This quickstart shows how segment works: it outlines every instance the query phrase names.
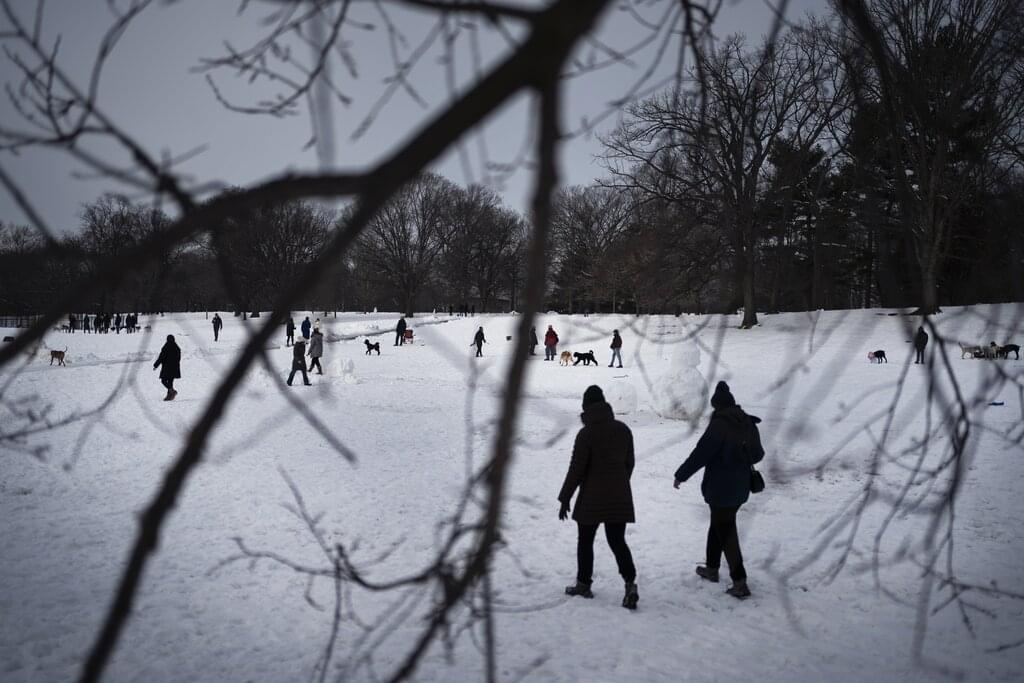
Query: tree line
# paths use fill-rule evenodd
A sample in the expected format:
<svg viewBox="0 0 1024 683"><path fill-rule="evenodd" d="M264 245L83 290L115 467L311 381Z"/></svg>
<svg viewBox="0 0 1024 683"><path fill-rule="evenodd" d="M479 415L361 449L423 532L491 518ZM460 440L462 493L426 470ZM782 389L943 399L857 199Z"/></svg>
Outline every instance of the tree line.
<svg viewBox="0 0 1024 683"><path fill-rule="evenodd" d="M1017 225L1024 202L1021 137L1024 119L1024 51L1021 13L1015 2L910 3L893 0L871 4L869 18L882 28L874 49L864 50L851 25L857 15L805 21L753 45L740 34L695 57L683 82L627 106L618 125L602 138L605 176L591 185L562 188L553 199L545 306L566 312L707 312L744 310L744 326L757 324L757 311L916 306L933 313L942 305L1021 299L1024 294L1024 233ZM378 212L352 249L305 298L310 310L425 310L472 305L482 311L514 311L523 281L527 218L505 206L493 188L460 185L426 172L409 183ZM307 201L267 203L230 216L191 243L178 245L146 273L134 273L92 303L95 310L257 310L270 308L283 283L313 259L356 210L354 204L335 212ZM56 247L28 227L0 225L0 304L9 314L41 310L59 288L171 223L162 211L106 196L83 208L80 227Z"/></svg>

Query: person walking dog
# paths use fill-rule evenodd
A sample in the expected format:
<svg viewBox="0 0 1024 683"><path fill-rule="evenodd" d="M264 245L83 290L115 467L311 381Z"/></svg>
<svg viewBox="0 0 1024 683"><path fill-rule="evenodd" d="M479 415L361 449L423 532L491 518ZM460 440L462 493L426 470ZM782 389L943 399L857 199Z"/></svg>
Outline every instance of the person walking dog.
<svg viewBox="0 0 1024 683"><path fill-rule="evenodd" d="M718 583L721 557L724 552L733 584L726 592L734 597L742 599L750 596L736 525L736 515L739 509L750 498L752 465L761 461L764 455L757 426L761 419L747 414L736 403L727 383L719 381L711 398L713 412L706 430L687 459L675 472L674 485L677 489L700 469L704 469L701 491L710 509L710 522L707 536L705 565L697 567L696 572L703 580Z"/></svg>
<svg viewBox="0 0 1024 683"><path fill-rule="evenodd" d="M611 406L607 403L600 387L591 384L583 395L581 420L583 424L575 439L570 465L558 497L560 504L559 519L564 521L569 516L570 502L575 491L580 489L572 515L578 526L576 583L565 588L567 595L592 598L593 546L598 526L603 524L607 541L614 555L625 586L622 605L628 609L636 609L639 598L636 583L636 570L630 550L625 540L626 524L636 522L630 480L635 463L633 439L630 429L622 422L615 420Z"/></svg>
<svg viewBox="0 0 1024 683"><path fill-rule="evenodd" d="M621 352L622 340L619 334L618 330L613 330L613 336L610 347L612 351L612 358L608 367L613 367L617 358L618 361L618 368L622 368Z"/></svg>

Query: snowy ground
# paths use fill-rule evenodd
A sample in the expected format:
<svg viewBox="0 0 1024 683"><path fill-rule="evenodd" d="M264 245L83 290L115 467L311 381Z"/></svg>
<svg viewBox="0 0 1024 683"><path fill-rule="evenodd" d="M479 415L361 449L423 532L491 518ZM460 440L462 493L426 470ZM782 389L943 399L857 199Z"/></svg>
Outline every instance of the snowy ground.
<svg viewBox="0 0 1024 683"><path fill-rule="evenodd" d="M912 656L922 579L917 567L928 516L901 513L880 543L884 566L870 572L872 543L906 474L894 461L870 470L871 450L885 432L890 449L911 447L941 415L924 409L929 373L911 363L906 322L879 310L769 315L752 331L735 330L736 318L696 317L540 316L537 334L553 323L565 349L597 351L599 367L565 367L531 358L518 447L502 534L510 549L496 557L494 582L504 609L497 619L501 680L565 681L842 680L1020 680L1024 672L1024 599L970 590L972 636L955 604L937 610L928 621L922 664ZM379 580L412 573L432 556L436 526L455 506L469 459L481 463L491 440L516 317L445 318L425 314L410 320L417 341L410 347L392 347L395 314L345 314L325 320L325 377L313 376L314 386L286 388L358 455L355 466L343 459L286 401L266 368L253 368L167 525L107 678L116 681L288 681L309 679L330 628L331 614L308 603L304 577L272 563L236 563L210 570L237 551L233 538L306 564L323 564L314 540L286 506L292 502L284 471L335 542L358 544L357 562L399 546L370 576ZM46 346L67 350L68 367L49 367L45 348L17 373L14 365L0 371L3 399L48 410L51 423L97 407L119 386L104 412L3 447L0 459L0 681L73 680L105 612L142 510L180 442L245 338L241 321L230 316L217 344L202 313L149 319L152 335L47 335ZM740 603L692 574L703 553L707 516L696 479L674 491L671 475L700 435L685 422L663 419L652 408L676 372L675 350L688 334L703 347L699 368L710 385L725 378L744 409L763 418L768 489L743 508L738 521L754 598ZM575 575L575 527L557 520L557 493L567 465L583 390L593 382L626 401L634 389L639 409L620 416L634 431L638 459L632 482L638 521L627 533L639 570L640 610L630 614L620 607L621 581L601 535L596 546L595 600L567 599L561 590ZM1024 593L1024 471L1021 393L1008 386L972 402L969 458L956 511L954 571L966 583ZM949 339L1022 342L1024 304L947 309L936 321ZM829 541L818 529L871 480L882 492L865 511L849 561L831 581L829 572L846 532ZM415 678L426 681L481 680L484 668L471 634L462 635L449 662L442 647L431 649ZM1024 361L962 360L954 344L948 362L970 398L1001 370L1022 381ZM183 351L179 398L168 404L151 363L167 333L174 333ZM374 670L390 672L419 632L421 607L376 651ZM393 597L354 592L354 609L366 620L378 615ZM625 369L608 369L608 341L615 326L623 332ZM340 666L361 632L354 623L343 623L334 660ZM282 334L269 354L282 378L291 359ZM474 359L469 345L478 324L488 336L484 359ZM313 602L330 605L332 587L323 581L310 590ZM382 355L364 356L363 335L377 333ZM889 364L870 365L866 352L885 348ZM949 442L941 431L930 446L935 461ZM352 358L355 376L342 377L339 367ZM930 609L940 607L948 591L934 593ZM889 425L889 404L902 391ZM5 433L16 419L4 411ZM355 678L373 679L366 667ZM818 473L814 466L836 453Z"/></svg>

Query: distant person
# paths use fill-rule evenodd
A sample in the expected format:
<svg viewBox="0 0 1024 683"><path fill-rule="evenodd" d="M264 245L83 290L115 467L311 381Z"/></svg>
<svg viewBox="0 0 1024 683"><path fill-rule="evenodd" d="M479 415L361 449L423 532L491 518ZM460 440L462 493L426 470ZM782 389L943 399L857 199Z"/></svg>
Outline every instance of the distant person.
<svg viewBox="0 0 1024 683"><path fill-rule="evenodd" d="M293 359L291 371L287 381L287 385L291 386L296 373L301 371L304 385L311 385L308 378L305 359L306 345L305 340L301 339L293 343Z"/></svg>
<svg viewBox="0 0 1024 683"><path fill-rule="evenodd" d="M449 317L453 317L454 315L454 307L451 303L450 305L449 303L448 312Z"/></svg>
<svg viewBox="0 0 1024 683"><path fill-rule="evenodd" d="M218 313L215 314L212 320L212 324L215 342L219 340L219 333L223 325L223 322Z"/></svg>
<svg viewBox="0 0 1024 683"><path fill-rule="evenodd" d="M544 337L545 353L545 361L554 360L556 356L556 349L559 339L557 334L554 330L552 325L549 325Z"/></svg>
<svg viewBox="0 0 1024 683"><path fill-rule="evenodd" d="M407 324L405 318L401 317L396 326L396 333L395 346L398 346L404 344L404 338L405 332L407 328Z"/></svg>
<svg viewBox="0 0 1024 683"><path fill-rule="evenodd" d="M314 367L318 369L318 374L322 375L323 371L320 360L323 354L323 335L318 329L314 329L309 345L309 350L308 354L312 359L309 368L310 374Z"/></svg>
<svg viewBox="0 0 1024 683"><path fill-rule="evenodd" d="M613 367L617 358L618 362L618 368L622 368L621 352L622 340L619 334L618 330L613 330L613 336L610 347L612 351L612 358L608 367Z"/></svg>
<svg viewBox="0 0 1024 683"><path fill-rule="evenodd" d="M74 333L76 328L77 320L76 316L72 313L73 314L69 314L69 329L70 333Z"/></svg>
<svg viewBox="0 0 1024 683"><path fill-rule="evenodd" d="M919 327L914 339L914 344L916 352L915 364L924 364L924 352L928 342L929 336L922 326Z"/></svg>
<svg viewBox="0 0 1024 683"><path fill-rule="evenodd" d="M475 334L473 344L470 345L476 345L476 357L482 357L482 346L486 341L483 329L481 325Z"/></svg>
<svg viewBox="0 0 1024 683"><path fill-rule="evenodd" d="M167 394L163 400L168 401L173 400L178 393L173 387L174 380L181 377L180 368L181 351L176 343L173 335L168 335L158 357L153 366L154 369L160 368L160 381L167 390Z"/></svg>
<svg viewBox="0 0 1024 683"><path fill-rule="evenodd" d="M91 333L90 326L90 317L88 314L84 314L82 319L83 333Z"/></svg>
<svg viewBox="0 0 1024 683"><path fill-rule="evenodd" d="M311 328L311 323L307 315L301 324L301 333L304 340L308 340L310 338Z"/></svg>
<svg viewBox="0 0 1024 683"><path fill-rule="evenodd" d="M703 579L717 584L722 553L726 558L733 583L726 593L740 599L750 596L736 525L736 512L749 499L752 465L763 459L764 453L756 425L761 419L746 414L736 402L727 384L719 381L711 398L713 412L706 430L689 456L675 473L673 487L677 488L703 467L704 473L701 489L704 498L710 509L710 523L707 537L705 566L697 566L696 573Z"/></svg>
<svg viewBox="0 0 1024 683"><path fill-rule="evenodd" d="M295 326L294 319L290 317L286 324L286 347L292 345L294 342Z"/></svg>
<svg viewBox="0 0 1024 683"><path fill-rule="evenodd" d="M535 349L539 342L537 336L535 327L531 327L530 338L530 355L536 355Z"/></svg>
<svg viewBox="0 0 1024 683"><path fill-rule="evenodd" d="M626 584L622 607L635 610L638 600L636 571L630 550L625 540L626 523L636 523L630 481L635 462L633 438L629 427L614 418L611 406L607 403L600 387L591 384L583 394L581 419L583 424L575 439L570 465L558 497L560 502L559 519L564 521L569 516L570 502L575 491L579 489L572 515L578 526L577 559L577 575L575 584L566 587L565 594L592 598L593 546L598 526L604 524L606 540L615 557L619 572Z"/></svg>
<svg viewBox="0 0 1024 683"><path fill-rule="evenodd" d="M313 326L314 331L320 331L321 329L321 323L320 318L316 318L316 319Z"/></svg>
<svg viewBox="0 0 1024 683"><path fill-rule="evenodd" d="M114 317L114 322L115 334L119 334L122 324L122 317L120 313L116 313Z"/></svg>

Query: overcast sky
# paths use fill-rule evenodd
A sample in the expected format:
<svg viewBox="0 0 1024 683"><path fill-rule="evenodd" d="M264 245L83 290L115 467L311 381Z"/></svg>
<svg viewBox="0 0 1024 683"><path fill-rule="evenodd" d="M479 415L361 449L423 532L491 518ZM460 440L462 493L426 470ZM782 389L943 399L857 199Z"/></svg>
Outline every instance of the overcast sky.
<svg viewBox="0 0 1024 683"><path fill-rule="evenodd" d="M226 40L236 47L247 47L267 31L261 21L275 5L256 1L238 16L239 0L182 0L154 4L133 22L106 66L100 89L99 106L153 154L177 155L204 145L206 149L180 167L198 182L216 181L241 186L289 169L312 170L319 166L316 148L308 147L312 128L305 105L298 115L282 118L236 114L219 105L203 74L194 71L202 58L224 55ZM332 107L334 167L357 170L380 160L413 132L449 98L440 46L426 53L410 76L426 106L399 89L359 139L351 137L382 92L393 69L384 22L371 3L355 3L350 17L376 29L346 29L341 35L355 59L356 77L347 74L339 59L331 63L333 77L352 104ZM82 178L82 170L59 149L0 154L0 164L17 181L47 223L59 233L76 230L82 204L107 191L125 191L113 181ZM459 183L491 181L511 207L521 210L528 205L530 171L522 169L502 179L485 169L484 157L492 163L510 162L528 144L529 106L522 97L489 121L466 141L464 159L454 151L442 159L435 169ZM45 34L50 42L61 36L59 60L70 74L85 83L101 36L113 21L105 0L50 0L45 6ZM582 118L593 119L630 89L654 57L653 45L631 61L573 80L566 86L565 130L579 129ZM743 31L753 44L771 29L773 11L763 0L726 1L716 26L717 36ZM562 171L566 184L585 184L601 174L599 141L593 136L578 136L563 146ZM644 37L646 30L622 10L611 9L598 33L604 43L622 50ZM248 84L226 72L212 74L228 96L239 104L252 104L277 90ZM412 51L434 26L429 15L395 9L394 20ZM472 81L474 70L470 33L462 30L456 40L455 75L460 86ZM507 47L495 32L480 30L478 40L484 65L495 62ZM826 11L825 0L791 0L786 12L789 19ZM25 217L6 192L0 191L0 221L26 223ZM655 24L665 11L665 2L622 0L635 6ZM7 101L0 104L0 115L6 127L22 125ZM18 75L6 59L0 66L0 80L16 86ZM13 0L30 26L36 0ZM650 81L667 75L675 62L669 58ZM617 121L613 114L598 129L607 130ZM92 149L109 157L111 148L100 146ZM582 47L583 59L593 48Z"/></svg>

